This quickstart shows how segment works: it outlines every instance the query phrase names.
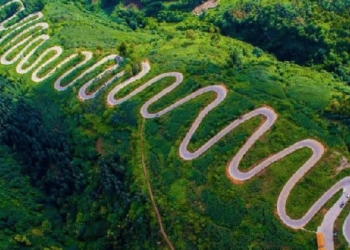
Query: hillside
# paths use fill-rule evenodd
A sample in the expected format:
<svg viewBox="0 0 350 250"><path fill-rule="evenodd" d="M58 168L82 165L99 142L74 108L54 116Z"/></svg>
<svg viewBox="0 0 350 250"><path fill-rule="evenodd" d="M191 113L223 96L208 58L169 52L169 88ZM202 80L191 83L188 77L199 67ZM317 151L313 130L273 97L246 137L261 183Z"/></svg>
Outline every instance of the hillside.
<svg viewBox="0 0 350 250"><path fill-rule="evenodd" d="M343 249L349 246L342 231L349 209L346 196L350 140L349 131L349 46L346 36L347 30L339 22L348 23L350 19L343 7L319 1L285 1L279 5L273 1L260 1L254 4L250 1L221 0L216 8L196 17L191 11L204 1L74 1L0 0L0 94L0 180L2 201L0 215L0 245L5 249L138 249L200 249L316 249L316 233L329 209L344 203L335 224L334 248ZM302 30L297 23L289 25L288 18L305 19ZM271 41L258 36L263 31L274 36ZM310 41L312 35L323 39L322 44ZM301 180L293 179L294 174L303 170L307 168L301 175ZM290 193L284 193L288 182L293 182ZM287 14L276 19L277 8ZM319 199L328 190L332 193L327 199ZM323 57L315 52L320 50L320 45L325 51ZM291 150L279 157L286 148ZM321 209L310 208L315 204ZM297 11L302 16L293 16Z"/></svg>

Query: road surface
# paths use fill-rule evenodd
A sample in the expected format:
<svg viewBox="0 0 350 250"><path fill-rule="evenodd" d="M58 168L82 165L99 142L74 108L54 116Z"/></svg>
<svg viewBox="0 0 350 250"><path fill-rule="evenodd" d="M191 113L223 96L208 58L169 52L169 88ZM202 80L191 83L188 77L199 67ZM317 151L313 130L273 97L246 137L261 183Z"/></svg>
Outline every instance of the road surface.
<svg viewBox="0 0 350 250"><path fill-rule="evenodd" d="M350 182L349 177L344 184L344 182L340 185L338 186L343 186L343 191L341 196L338 200L327 212L322 223L318 228L317 231L323 233L325 241L325 249L329 250L333 250L334 248L333 238L334 236L334 225L335 221L340 214L342 210L342 207L348 202L349 198L347 197L349 193L346 192L346 190L350 190ZM349 235L350 232L347 228L343 228L343 230L345 238ZM347 223L345 220L344 227L346 227ZM336 236L334 237L338 237L340 236ZM349 242L348 238L347 241Z"/></svg>
<svg viewBox="0 0 350 250"><path fill-rule="evenodd" d="M180 157L185 160L192 160L202 155L223 137L238 126L252 118L258 116L265 118L263 122L233 157L228 167L227 171L229 178L240 181L245 181L253 178L273 163L302 148L308 148L312 151L312 155L293 175L287 182L279 195L277 203L277 213L283 223L291 228L298 229L302 228L309 222L328 200L340 190L350 190L350 177L346 177L335 184L318 199L305 214L301 219L291 219L286 212L286 204L291 191L310 169L314 167L321 158L325 149L321 143L312 139L306 139L298 142L264 160L246 172L239 171L240 161L257 140L271 128L278 117L272 108L266 107L258 108L245 114L232 122L193 153L188 150L188 145L199 126L207 114L220 105L227 95L227 89L222 85L213 85L202 88L186 96L155 114L148 111L149 106L175 89L183 80L183 75L178 72L170 72L158 75L135 89L129 94L118 99L115 97L120 90L141 79L150 72L150 64L146 61L141 63L141 72L118 85L107 95L107 102L109 106L114 106L122 103L133 97L164 78L173 78L174 82L145 102L142 106L140 112L143 117L149 119L160 117L192 99L208 92L216 93L216 98L200 112L180 144L179 151ZM58 63L45 76L39 77L38 75L43 68L52 64L62 55L63 49L59 46L52 47L39 54L38 59L30 65L26 65L29 59L40 50L41 45L51 38L41 32L48 29L48 23L38 22L43 16L41 12L34 13L14 24L9 23L14 19L18 13L24 10L24 6L20 0L14 0L0 7L0 9L15 2L20 3L19 11L0 24L0 31L9 31L0 40L0 44L5 51L0 60L0 64L9 65L17 63L16 70L20 75L32 72L31 78L35 82L40 82L46 79L71 60L76 58L79 54L72 54ZM59 91L63 91L94 70L109 61L114 60L116 64L110 67L84 84L79 90L78 97L82 100L87 100L93 98L107 86L113 83L125 73L122 71L117 73L100 85L94 93L87 93L88 87L108 73L116 71L121 58L117 55L110 55L84 70L84 66L93 58L92 52L82 51L83 60L78 64L64 72L54 83L54 88ZM339 205L347 202L348 198L344 194L326 214L323 221L318 230L324 233L327 249L333 249L333 239L332 235L334 222L343 208ZM350 244L350 214L343 225L343 233L346 239ZM76 70L84 72L63 87L61 81ZM29 52L29 47L37 41L42 42ZM48 59L44 60L49 53L55 54ZM24 47L17 54L13 55L20 47Z"/></svg>

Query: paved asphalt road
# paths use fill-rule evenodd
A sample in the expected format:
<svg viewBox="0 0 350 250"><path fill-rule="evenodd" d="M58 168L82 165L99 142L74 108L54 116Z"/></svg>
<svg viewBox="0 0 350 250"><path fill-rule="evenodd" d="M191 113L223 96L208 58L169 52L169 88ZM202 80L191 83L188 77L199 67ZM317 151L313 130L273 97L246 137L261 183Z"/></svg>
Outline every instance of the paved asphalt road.
<svg viewBox="0 0 350 250"><path fill-rule="evenodd" d="M324 146L319 142L312 139L306 139L298 142L264 160L247 172L239 171L239 164L245 154L259 138L269 130L277 119L277 114L270 107L263 107L253 110L230 123L216 135L207 141L204 145L194 152L190 152L187 148L193 135L206 115L223 101L228 93L224 85L215 85L202 88L177 101L168 107L156 113L148 113L148 106L170 93L183 81L183 74L176 72L165 73L155 77L137 88L125 97L115 99L115 95L122 89L145 76L150 70L150 64L146 61L141 64L140 73L119 84L108 94L107 103L111 106L117 105L131 98L163 78L174 78L174 82L144 103L140 111L143 118L155 118L163 115L190 100L207 92L215 92L217 98L203 109L192 124L180 146L179 153L184 160L191 160L199 157L229 132L246 121L257 116L265 117L263 123L251 136L232 159L228 167L228 174L230 178L239 181L245 181L254 177L270 165L297 150L304 148L308 148L312 151L312 155L293 175L284 186L278 198L277 205L277 212L284 224L295 229L299 229L306 225L328 200L340 190L344 190L343 194L332 208L327 212L321 225L317 230L324 233L327 249L333 249L333 234L334 222L342 210L344 205L348 200L347 195L350 190L350 177L346 177L335 184L316 201L301 219L291 219L286 212L286 203L292 189L320 159L324 152ZM0 7L1 8L16 1L21 5L17 13L0 24L0 30L10 30L0 39L0 43L5 52L0 59L0 63L4 65L13 64L20 60L15 70L20 74L24 74L34 70L32 76L33 82L39 82L47 78L59 68L77 56L77 54L70 55L44 76L40 77L38 75L41 69L58 58L63 52L61 47L55 46L45 50L33 64L24 68L27 61L40 46L28 52L29 47L36 42L41 40L43 44L50 36L40 34L37 29L45 30L49 28L47 23L37 23L29 26L29 24L37 21L44 16L40 12L32 14L17 23L7 27L5 24L11 20L20 12L24 10L24 6L20 0L14 0ZM115 60L116 64L108 68L102 73L85 83L79 90L78 96L82 100L87 100L95 97L97 93L123 75L123 71L116 74L104 83L93 93L87 93L87 89L95 80L103 77L106 73L116 70L118 66L118 55L111 55L104 58L86 70L71 82L64 86L60 86L62 79L91 60L93 55L91 52L85 51L80 53L85 57L82 62L67 71L55 81L54 87L61 92L83 77L108 61ZM350 244L350 213L343 226L343 234ZM18 54L11 59L7 57L20 46L25 46ZM48 60L42 63L45 56L53 51L57 53ZM28 26L16 35L12 35L24 26ZM27 34L32 34L22 40L21 37Z"/></svg>
<svg viewBox="0 0 350 250"><path fill-rule="evenodd" d="M342 210L342 207L348 202L349 198L347 197L349 193L346 192L346 190L350 190L350 178L348 177L342 180L341 180L338 186L337 191L341 189L343 189L342 195L341 196L338 200L327 212L322 223L318 228L317 230L318 232L322 232L324 234L325 242L325 248L328 250L333 250L334 248L334 244L333 239L334 237L338 237L340 236L335 236L333 235L334 231L334 224L337 218L340 214ZM348 222L346 221L343 226L343 231L346 239L349 235L349 228L346 228Z"/></svg>
<svg viewBox="0 0 350 250"><path fill-rule="evenodd" d="M291 219L286 212L286 203L290 193L294 187L304 176L320 159L324 153L324 146L319 142L312 139L306 139L296 143L276 154L266 159L246 173L239 170L239 163L245 154L259 138L269 130L277 119L277 115L270 107L263 107L252 111L242 116L231 123L197 150L193 152L188 151L187 147L192 137L202 121L207 114L221 103L225 99L227 92L226 88L220 85L210 86L200 89L183 98L166 108L156 113L149 113L148 108L150 105L170 92L182 82L183 78L182 73L173 72L159 75L146 83L132 92L126 97L116 100L114 98L115 93L119 91L111 92L108 97L108 104L113 105L120 104L139 93L149 86L163 78L168 77L175 77L175 82L151 98L142 106L141 111L142 116L146 118L152 118L159 117L167 113L186 102L206 92L215 92L217 96L215 100L202 110L191 126L180 146L179 151L180 156L185 160L191 160L197 158L233 129L251 118L264 115L265 119L263 123L252 135L233 158L228 169L229 176L234 180L243 181L251 179L270 165L299 149L304 148L308 148L312 151L312 155L293 175L288 181L280 193L277 204L277 208L278 214L283 222L288 226L297 229L301 228L307 224L330 198L350 182L350 178L345 178L334 185L315 202L302 218L298 219ZM333 221L338 215L332 211L340 212L342 208L337 203L334 207L326 216L321 227L327 229L327 232L333 232ZM327 246L333 246L333 237L325 237ZM149 71L149 66L143 64L143 72ZM134 81L131 80L122 86L124 87ZM346 225L350 227L350 223ZM329 233L324 234L329 236Z"/></svg>
<svg viewBox="0 0 350 250"><path fill-rule="evenodd" d="M345 238L350 245L350 213L349 213L343 225L343 233ZM347 190L350 190L350 186Z"/></svg>

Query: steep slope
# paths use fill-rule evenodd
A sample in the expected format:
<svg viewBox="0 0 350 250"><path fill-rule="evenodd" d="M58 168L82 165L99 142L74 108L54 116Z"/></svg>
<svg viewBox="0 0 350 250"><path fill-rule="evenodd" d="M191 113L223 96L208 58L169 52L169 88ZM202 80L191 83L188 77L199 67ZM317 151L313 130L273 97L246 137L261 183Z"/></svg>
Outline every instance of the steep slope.
<svg viewBox="0 0 350 250"><path fill-rule="evenodd" d="M190 94L212 85L225 86L228 92L219 107L206 115L188 145L189 150L196 150L234 120L246 119L244 114L263 106L272 107L279 116L274 127L254 144L242 159L240 170L247 170L251 166L303 139L312 138L324 144L327 151L315 168L308 173L292 191L287 202L287 214L294 219L300 218L319 197L334 184L345 177L349 171L336 172L341 153L347 157L349 141L346 126L324 119L324 110L329 108L332 98L340 93L349 93L348 87L325 72L319 72L287 62L282 63L255 47L220 35L214 27L196 17L185 14L182 23L157 23L153 18L144 18L144 26L133 30L122 24L113 22L102 12L93 15L83 9L81 5L56 1L46 3L41 17L36 21L47 23L41 26L49 36L42 44L10 44L16 33L24 32L21 39L28 37L25 25L12 34L2 30L2 58L10 63L22 49L36 49L35 53L24 53L23 66L36 65L27 74L17 68L18 62L0 66L0 74L30 89L29 99L33 106L42 111L43 121L48 127L59 129L66 125L73 147L71 162L81 171L81 187L64 200L54 201L65 221L65 228L56 234L74 238L69 245L87 249L130 248L156 248L157 243L164 247L155 222L155 217L147 197L147 188L141 169L141 151L139 133L142 119L138 111L145 102L163 89L168 89L179 76L171 73L135 96L118 106L111 108L106 105L108 94L119 84L141 72L140 62L147 58L151 66L148 73L117 93L116 99L132 94L156 76L169 72L179 72L183 77L182 83L164 98L157 99L147 108L153 118L146 121L144 133L144 152L154 195L168 235L175 247L181 249L206 248L233 249L255 247L267 247L276 248L296 246L305 249L314 249L315 241L306 231L294 231L283 225L274 214L278 197L284 185L311 155L309 149L301 149L274 163L257 177L240 185L231 182L225 174L227 162L235 155L264 119L255 117L239 126L202 155L192 161L183 161L178 153L178 149L197 114L217 97L209 91L167 113L163 109ZM59 54L56 49L41 56L42 52L54 46L61 46L61 55L37 72L40 58L44 61ZM305 228L315 230L322 220L321 214L334 203L327 203L323 209ZM76 97L84 84L86 94L96 92L95 98L82 102ZM52 71L50 76L36 84L32 80L33 74L44 75ZM67 72L60 82L60 86L69 86L65 92L53 89L58 78ZM108 55L115 55L104 64L93 66ZM59 67L61 61L75 54L76 58ZM92 59L84 61L86 51L91 51ZM3 93L14 91L6 84ZM125 60L112 60L121 53ZM64 121L57 126L58 116ZM134 242L126 241L127 237L133 237ZM150 232L152 237L145 238ZM199 27L203 31L195 31Z"/></svg>

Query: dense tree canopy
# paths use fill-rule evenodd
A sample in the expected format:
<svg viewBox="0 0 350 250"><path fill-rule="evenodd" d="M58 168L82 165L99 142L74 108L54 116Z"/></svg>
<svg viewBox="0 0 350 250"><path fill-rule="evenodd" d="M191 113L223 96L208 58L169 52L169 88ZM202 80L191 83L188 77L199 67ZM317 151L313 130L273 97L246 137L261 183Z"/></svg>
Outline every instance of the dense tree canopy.
<svg viewBox="0 0 350 250"><path fill-rule="evenodd" d="M350 47L349 32L350 22L347 17L349 9L344 1L337 1L331 5L329 1L295 1L280 3L263 4L255 1L238 1L229 9L224 12L221 17L210 18L214 23L220 27L222 34L237 38L246 41L274 54L279 59L285 61L293 61L302 65L313 65L335 73L343 80L349 83L350 63L349 59Z"/></svg>
<svg viewBox="0 0 350 250"><path fill-rule="evenodd" d="M200 147L228 124L255 108L268 105L278 112L278 120L244 157L239 168L245 169L299 140L309 138L318 140L328 147L326 155L317 168L310 172L291 195L287 207L292 217L300 217L329 186L350 173L349 169L338 173L335 169L342 154L349 156L350 90L342 80L349 83L349 5L346 1L224 1L215 9L198 16L191 13L192 9L204 1L99 0L95 1L43 0L25 0L26 11L20 14L27 15L44 7L44 17L36 22L47 22L50 37L30 59L30 65L46 49L55 45L63 47L63 56L45 66L43 71L47 72L70 54L75 53L79 55L54 72L52 76L38 84L31 80L32 71L27 74L17 74L15 65L0 65L0 208L0 245L7 249L78 249L165 249L142 169L140 152L144 153L146 166L156 202L166 230L176 249L315 249L316 240L304 231L292 230L281 223L275 213L278 194L288 179L308 158L310 152L300 150L279 161L255 178L239 185L230 181L225 173L228 162L261 123L261 119L256 117L238 127L201 156L192 161L183 161L179 155L178 147L198 113L216 98L214 94L206 93L155 119L141 119L140 106L174 81L172 77L165 78L120 105L110 107L106 105L106 94L120 83L141 71L140 61L149 60L152 69L145 77L117 93L116 98L126 96L142 84L162 73L177 71L183 74L184 80L172 93L160 99L149 107L150 112L161 110L200 88L211 85L226 85L228 92L225 101L208 113L191 140L189 149L193 150ZM94 99L83 101L76 98L79 88L87 81L115 64L115 59L79 79L65 91L56 91L53 87L54 81L70 68L81 63L85 56L78 53L89 50L95 55L88 63L74 70L62 80L62 85L67 84L106 55L117 54L125 58L113 74L124 70L125 74L103 89ZM0 11L0 21L14 13L18 5ZM107 73L93 83L95 87L111 76ZM305 229L316 230L319 215ZM347 245L344 239L340 239L339 248ZM2 37L8 31L0 31ZM18 47L9 57L18 52Z"/></svg>

